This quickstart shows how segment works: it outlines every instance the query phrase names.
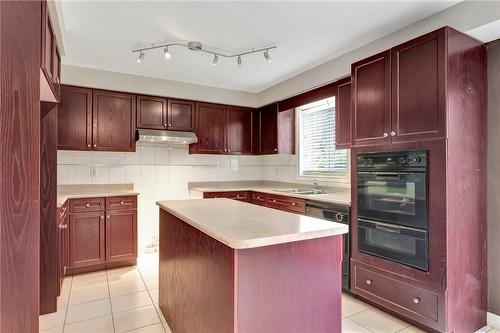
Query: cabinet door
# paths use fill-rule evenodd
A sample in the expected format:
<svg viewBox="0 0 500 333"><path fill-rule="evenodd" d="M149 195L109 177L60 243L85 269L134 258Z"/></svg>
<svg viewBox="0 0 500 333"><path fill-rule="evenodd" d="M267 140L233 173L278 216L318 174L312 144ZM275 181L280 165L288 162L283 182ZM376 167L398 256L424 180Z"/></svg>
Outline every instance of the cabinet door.
<svg viewBox="0 0 500 333"><path fill-rule="evenodd" d="M106 262L133 259L137 257L137 211L135 210L116 210L107 212L106 221Z"/></svg>
<svg viewBox="0 0 500 333"><path fill-rule="evenodd" d="M61 100L58 109L58 149L65 150L91 150L92 136L92 90L90 89L67 86L61 86Z"/></svg>
<svg viewBox="0 0 500 333"><path fill-rule="evenodd" d="M277 138L277 152L280 154L295 154L295 108L294 108L278 112L277 123L277 129L278 133Z"/></svg>
<svg viewBox="0 0 500 333"><path fill-rule="evenodd" d="M93 150L104 151L124 151L126 152L135 151L136 107L136 99L135 95L105 91L93 90L93 107L92 111L93 119Z"/></svg>
<svg viewBox="0 0 500 333"><path fill-rule="evenodd" d="M252 114L251 109L243 107L227 106L227 152L231 154L250 154L252 151Z"/></svg>
<svg viewBox="0 0 500 333"><path fill-rule="evenodd" d="M73 268L86 266L103 263L105 260L105 226L104 213L102 210L101 212L97 212L70 214L69 235L70 253L69 257L70 266Z"/></svg>
<svg viewBox="0 0 500 333"><path fill-rule="evenodd" d="M48 12L47 2L42 0L41 4L42 8L42 22L41 45L42 49L41 56L41 67L43 71L49 82L52 81L52 75L53 59L52 61L53 53L53 43L55 42L54 35Z"/></svg>
<svg viewBox="0 0 500 333"><path fill-rule="evenodd" d="M224 153L225 145L225 138L226 106L222 105L205 103L196 103L196 130L198 138L198 142L195 146L195 152L202 153Z"/></svg>
<svg viewBox="0 0 500 333"><path fill-rule="evenodd" d="M194 113L194 102L189 101L169 99L168 102L168 126L169 130L190 131L194 131L194 119L195 121Z"/></svg>
<svg viewBox="0 0 500 333"><path fill-rule="evenodd" d="M352 65L352 81L353 87L352 94L353 128L353 139L355 145L364 145L390 142L391 122L391 101L390 51L386 51L356 63Z"/></svg>
<svg viewBox="0 0 500 333"><path fill-rule="evenodd" d="M154 97L146 96L137 96L137 128L150 129L158 129L167 130L167 100L163 98Z"/></svg>
<svg viewBox="0 0 500 333"><path fill-rule="evenodd" d="M392 48L392 129L394 136L391 141L409 141L437 137L444 137L444 129L446 106L445 97L446 93L445 70L445 30L441 29Z"/></svg>
<svg viewBox="0 0 500 333"><path fill-rule="evenodd" d="M346 149L351 148L351 84L350 79L340 82L339 82L337 95L336 100L336 113L335 111L336 119L335 118L336 147L338 149Z"/></svg>
<svg viewBox="0 0 500 333"><path fill-rule="evenodd" d="M259 154L277 154L278 150L278 107L276 103L261 108L260 111L260 149Z"/></svg>

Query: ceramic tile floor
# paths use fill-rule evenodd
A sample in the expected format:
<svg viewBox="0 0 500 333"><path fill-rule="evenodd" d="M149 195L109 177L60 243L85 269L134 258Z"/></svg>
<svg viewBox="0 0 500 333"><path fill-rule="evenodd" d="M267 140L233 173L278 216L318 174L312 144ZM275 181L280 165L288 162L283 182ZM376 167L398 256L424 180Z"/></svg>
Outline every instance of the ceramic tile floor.
<svg viewBox="0 0 500 333"><path fill-rule="evenodd" d="M115 333L125 332L132 333L171 333L158 307L158 255L153 254L140 257L137 267L127 267L69 277L64 280L61 295L58 300L58 312L40 316L40 332L47 333ZM343 295L343 333L415 333L424 332L392 316L348 295ZM500 333L500 331L486 327L477 333Z"/></svg>

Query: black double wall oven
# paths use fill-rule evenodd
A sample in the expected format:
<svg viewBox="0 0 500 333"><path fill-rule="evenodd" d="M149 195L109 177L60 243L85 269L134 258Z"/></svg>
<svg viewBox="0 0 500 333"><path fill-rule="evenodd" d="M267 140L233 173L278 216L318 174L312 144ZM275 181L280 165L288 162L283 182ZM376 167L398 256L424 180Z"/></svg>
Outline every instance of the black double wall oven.
<svg viewBox="0 0 500 333"><path fill-rule="evenodd" d="M428 271L428 214L427 153L424 149L398 152L358 153L357 158L357 171L358 239L358 249L363 252L410 266L424 271Z"/></svg>

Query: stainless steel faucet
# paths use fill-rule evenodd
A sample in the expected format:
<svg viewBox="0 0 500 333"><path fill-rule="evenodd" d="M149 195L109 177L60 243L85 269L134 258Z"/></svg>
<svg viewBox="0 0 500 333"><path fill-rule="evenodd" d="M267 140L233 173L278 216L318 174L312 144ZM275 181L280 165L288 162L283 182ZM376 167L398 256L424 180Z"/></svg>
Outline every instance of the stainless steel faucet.
<svg viewBox="0 0 500 333"><path fill-rule="evenodd" d="M313 188L317 190L318 188L319 190L319 185L317 180L315 179L313 179Z"/></svg>

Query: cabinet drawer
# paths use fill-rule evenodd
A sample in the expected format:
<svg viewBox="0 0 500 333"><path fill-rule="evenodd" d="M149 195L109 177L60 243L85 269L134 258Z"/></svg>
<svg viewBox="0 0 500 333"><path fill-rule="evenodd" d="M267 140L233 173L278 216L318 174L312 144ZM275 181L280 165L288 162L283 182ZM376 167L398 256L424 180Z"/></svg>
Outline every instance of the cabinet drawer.
<svg viewBox="0 0 500 333"><path fill-rule="evenodd" d="M272 195L268 195L267 206L272 208L298 213L305 213L305 200L291 197L280 196Z"/></svg>
<svg viewBox="0 0 500 333"><path fill-rule="evenodd" d="M227 195L226 192L205 192L204 191L203 196L204 199L209 198L226 198Z"/></svg>
<svg viewBox="0 0 500 333"><path fill-rule="evenodd" d="M107 197L106 200L106 209L108 210L121 209L133 209L137 208L137 197L135 196L125 196L121 197Z"/></svg>
<svg viewBox="0 0 500 333"><path fill-rule="evenodd" d="M252 192L251 198L251 202L254 204L265 206L267 205L267 194L256 192Z"/></svg>
<svg viewBox="0 0 500 333"><path fill-rule="evenodd" d="M84 199L74 199L70 200L70 213L87 212L100 211L105 209L105 202L104 198L86 198Z"/></svg>
<svg viewBox="0 0 500 333"><path fill-rule="evenodd" d="M226 198L235 200L244 201L248 201L249 197L248 192L243 191L241 192L227 192L226 197Z"/></svg>
<svg viewBox="0 0 500 333"><path fill-rule="evenodd" d="M393 310L407 315L413 317L412 314L416 314L430 319L434 321L438 321L439 296L431 291L425 290L380 274L355 264L354 262L354 291L367 298L373 301L388 307Z"/></svg>

